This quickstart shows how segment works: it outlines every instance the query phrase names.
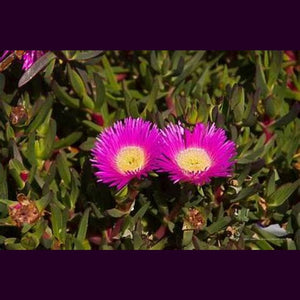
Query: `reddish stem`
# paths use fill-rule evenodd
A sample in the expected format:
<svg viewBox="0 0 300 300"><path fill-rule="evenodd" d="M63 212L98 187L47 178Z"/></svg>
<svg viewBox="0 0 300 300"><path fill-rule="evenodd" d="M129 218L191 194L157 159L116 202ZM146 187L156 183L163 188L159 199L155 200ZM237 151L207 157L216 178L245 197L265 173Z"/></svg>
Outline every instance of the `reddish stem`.
<svg viewBox="0 0 300 300"><path fill-rule="evenodd" d="M173 97L172 96L173 93L175 89L175 87L171 87L169 90L167 95L165 99L167 106L170 111L170 114L173 114L176 118L177 114L176 116L176 111Z"/></svg>
<svg viewBox="0 0 300 300"><path fill-rule="evenodd" d="M124 221L124 218L119 218L116 223L111 233L110 240L114 237L115 237L119 234Z"/></svg>
<svg viewBox="0 0 300 300"><path fill-rule="evenodd" d="M178 215L184 203L178 201L170 213L165 219L167 221L171 221L175 219ZM158 239L162 239L166 234L168 230L168 229L167 225L163 224L162 224L155 233L154 236Z"/></svg>
<svg viewBox="0 0 300 300"><path fill-rule="evenodd" d="M160 240L161 239L164 237L167 231L167 226L165 225L161 225L157 231L155 233L155 237Z"/></svg>
<svg viewBox="0 0 300 300"><path fill-rule="evenodd" d="M132 183L130 188L129 186L128 198L126 202L117 204L117 209L129 213L129 211L139 192L138 187L140 182L136 181ZM117 220L114 227L112 228L107 229L107 236L110 243L112 238L118 236L121 230L122 226L124 222L124 216Z"/></svg>

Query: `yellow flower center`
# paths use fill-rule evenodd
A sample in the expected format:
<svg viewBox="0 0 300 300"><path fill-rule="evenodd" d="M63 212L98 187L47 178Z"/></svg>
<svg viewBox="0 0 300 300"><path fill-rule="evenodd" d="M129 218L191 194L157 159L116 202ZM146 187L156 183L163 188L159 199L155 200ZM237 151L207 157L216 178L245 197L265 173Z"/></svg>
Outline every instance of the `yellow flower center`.
<svg viewBox="0 0 300 300"><path fill-rule="evenodd" d="M128 146L121 149L116 158L116 163L119 170L123 173L137 171L143 167L145 163L145 154L142 148L141 147L133 146Z"/></svg>
<svg viewBox="0 0 300 300"><path fill-rule="evenodd" d="M212 163L210 158L206 151L204 149L198 148L188 148L179 152L176 158L177 163L181 169L187 172L200 172L205 170L210 167Z"/></svg>

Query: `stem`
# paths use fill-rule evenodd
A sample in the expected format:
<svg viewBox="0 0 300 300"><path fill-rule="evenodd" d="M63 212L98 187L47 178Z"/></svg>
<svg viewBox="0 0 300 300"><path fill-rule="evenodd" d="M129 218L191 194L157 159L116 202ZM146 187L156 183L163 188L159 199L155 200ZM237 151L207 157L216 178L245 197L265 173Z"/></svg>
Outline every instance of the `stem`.
<svg viewBox="0 0 300 300"><path fill-rule="evenodd" d="M177 202L173 209L171 211L169 215L164 218L165 222L172 221L176 218L184 204L185 203L179 202ZM157 239L161 239L166 235L168 227L164 224L162 224L155 233L155 235L154 235Z"/></svg>
<svg viewBox="0 0 300 300"><path fill-rule="evenodd" d="M173 114L176 118L177 114L176 116L176 111L173 98L172 95L175 89L175 87L171 87L169 90L167 95L165 99L166 101L167 106L170 111L170 114Z"/></svg>
<svg viewBox="0 0 300 300"><path fill-rule="evenodd" d="M139 188L139 181L133 181L129 186L128 196L126 201L122 203L117 203L116 208L122 211L130 213L130 211L129 211L132 205L135 201L137 196L139 193L138 186ZM114 237L118 236L120 232L125 219L125 216L123 216L117 220L112 230L109 238L110 240Z"/></svg>
<svg viewBox="0 0 300 300"><path fill-rule="evenodd" d="M115 237L119 234L122 227L124 221L124 217L120 218L119 218L115 224L111 233L111 238Z"/></svg>
<svg viewBox="0 0 300 300"><path fill-rule="evenodd" d="M126 201L121 203L117 203L116 208L125 212L128 212L134 202L136 198L139 193L138 186L139 186L139 182L138 181L134 181L133 183L129 185L128 197L127 197Z"/></svg>
<svg viewBox="0 0 300 300"><path fill-rule="evenodd" d="M189 184L184 184L182 187L180 196L179 200L175 205L169 214L164 219L165 222L164 223L175 220L179 213L180 213L181 209L184 205L189 199L189 195L191 190L191 185ZM166 224L162 224L155 233L154 236L158 239L160 240L161 239L165 236L168 230L168 226Z"/></svg>

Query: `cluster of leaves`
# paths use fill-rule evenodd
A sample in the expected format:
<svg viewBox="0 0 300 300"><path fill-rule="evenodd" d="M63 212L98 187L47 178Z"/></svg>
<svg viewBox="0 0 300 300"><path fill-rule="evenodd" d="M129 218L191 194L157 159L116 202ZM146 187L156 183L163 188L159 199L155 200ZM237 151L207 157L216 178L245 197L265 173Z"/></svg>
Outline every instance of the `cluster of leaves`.
<svg viewBox="0 0 300 300"><path fill-rule="evenodd" d="M16 60L0 77L0 249L246 249L300 249L300 119L300 77L297 72L298 61L291 59L282 51L219 52L203 51L49 51L24 73ZM166 175L151 174L135 190L129 186L118 192L96 181L90 162L90 151L100 130L127 116L140 117L153 121L162 129L168 122L180 121L188 126L201 122L215 122L217 126L225 129L229 138L236 142L238 155L232 178L214 179L211 184L200 187L188 187L170 183ZM136 200L127 212L118 208L125 203L134 190ZM13 212L17 204L25 207L22 217L27 221L21 222ZM29 200L27 207L20 202L20 198ZM291 67L296 69L291 73L286 70ZM29 218L36 211L35 218Z"/></svg>

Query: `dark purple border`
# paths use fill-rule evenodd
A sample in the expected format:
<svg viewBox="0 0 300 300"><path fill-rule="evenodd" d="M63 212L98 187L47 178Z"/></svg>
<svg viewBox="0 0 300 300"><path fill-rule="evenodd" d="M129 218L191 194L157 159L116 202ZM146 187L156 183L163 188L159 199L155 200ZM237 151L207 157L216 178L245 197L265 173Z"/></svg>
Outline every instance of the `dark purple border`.
<svg viewBox="0 0 300 300"><path fill-rule="evenodd" d="M124 1L85 1L80 2L54 1L36 4L33 8L28 2L19 5L14 2L4 1L1 5L0 32L0 48L5 49L81 49L85 50L101 49L105 50L114 49L130 50L157 49L196 49L219 50L282 49L300 49L299 29L299 10L296 1L291 0L283 3L271 1L220 1L209 1L189 0L181 2L167 1L153 1L146 3L139 1L128 0Z"/></svg>
<svg viewBox="0 0 300 300"><path fill-rule="evenodd" d="M262 296L269 300L272 295L284 294L284 299L292 299L290 297L297 287L299 276L293 276L299 268L300 252L296 251L85 251L18 251L0 251L1 269L1 300L3 295L9 295L15 299L19 295L23 298L28 296L61 298L79 296L90 300L92 295L100 299L104 297L127 299L131 297L142 299L146 298L157 299L171 299L175 297L185 299L200 299L207 297L214 299L219 296L223 299L244 298L262 299Z"/></svg>
<svg viewBox="0 0 300 300"><path fill-rule="evenodd" d="M245 2L189 1L180 2L152 1L148 3L139 1L124 1L119 4L115 1L79 2L40 2L32 7L28 2L22 3L4 1L1 5L0 32L0 49L104 49L197 49L220 50L276 49L300 49L299 22L299 9L293 1L283 2L269 1ZM57 298L79 296L83 299L126 298L132 297L136 298L169 299L177 298L186 299L213 299L219 296L226 299L251 297L257 299L283 294L286 300L298 287L299 275L293 276L299 269L300 255L298 251L194 251L159 251L155 252L131 251L92 251L82 252L68 251L64 252L32 251L0 251L0 273L1 299L15 299L19 294L22 298Z"/></svg>

